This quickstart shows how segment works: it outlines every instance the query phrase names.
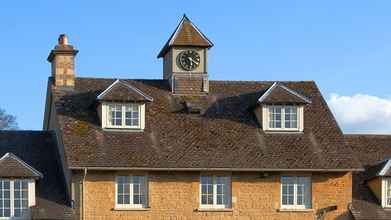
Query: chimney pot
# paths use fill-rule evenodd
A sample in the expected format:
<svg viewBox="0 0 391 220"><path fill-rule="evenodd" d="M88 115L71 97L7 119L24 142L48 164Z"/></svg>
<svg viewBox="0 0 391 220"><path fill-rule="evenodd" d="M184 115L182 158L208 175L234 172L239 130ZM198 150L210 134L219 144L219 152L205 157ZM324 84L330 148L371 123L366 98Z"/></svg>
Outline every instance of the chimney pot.
<svg viewBox="0 0 391 220"><path fill-rule="evenodd" d="M68 36L67 38L66 34L61 34L58 39L58 44L61 45L68 45Z"/></svg>

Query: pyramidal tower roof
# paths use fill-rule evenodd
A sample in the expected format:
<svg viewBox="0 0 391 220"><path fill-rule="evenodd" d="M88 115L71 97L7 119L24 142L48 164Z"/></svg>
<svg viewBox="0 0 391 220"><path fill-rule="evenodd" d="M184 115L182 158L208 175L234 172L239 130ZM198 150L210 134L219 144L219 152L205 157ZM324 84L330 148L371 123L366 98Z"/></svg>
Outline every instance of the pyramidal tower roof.
<svg viewBox="0 0 391 220"><path fill-rule="evenodd" d="M168 50L173 46L193 46L204 47L209 48L213 46L213 43L194 25L186 15L183 15L183 16L179 24L162 49L158 54L158 58L163 57Z"/></svg>

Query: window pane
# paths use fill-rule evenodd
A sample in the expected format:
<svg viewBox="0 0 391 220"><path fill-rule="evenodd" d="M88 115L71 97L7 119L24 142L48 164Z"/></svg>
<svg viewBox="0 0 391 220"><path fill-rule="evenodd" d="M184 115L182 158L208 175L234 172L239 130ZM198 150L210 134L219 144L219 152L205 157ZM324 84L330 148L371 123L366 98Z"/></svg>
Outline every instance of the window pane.
<svg viewBox="0 0 391 220"><path fill-rule="evenodd" d="M386 188L387 186L386 193L386 202L387 206L391 206L391 179L387 179L386 182L387 180Z"/></svg>
<svg viewBox="0 0 391 220"><path fill-rule="evenodd" d="M269 107L269 127L272 128L281 128L281 107Z"/></svg>
<svg viewBox="0 0 391 220"><path fill-rule="evenodd" d="M304 183L300 183L298 184L297 185L297 205L304 205Z"/></svg>
<svg viewBox="0 0 391 220"><path fill-rule="evenodd" d="M121 194L120 193L117 197L117 203L120 204L124 204L123 201L123 195Z"/></svg>
<svg viewBox="0 0 391 220"><path fill-rule="evenodd" d="M28 205L28 185L27 181L23 180L15 180L14 183L14 193L13 191L14 199L14 216L17 217L22 217L25 212L27 211Z"/></svg>
<svg viewBox="0 0 391 220"><path fill-rule="evenodd" d="M126 105L125 120L126 126L130 126L135 127L139 126L139 106L136 104Z"/></svg>
<svg viewBox="0 0 391 220"><path fill-rule="evenodd" d="M108 112L109 118L109 122L111 126L122 126L122 105L116 104L111 104L113 105L109 105L109 114Z"/></svg>
<svg viewBox="0 0 391 220"><path fill-rule="evenodd" d="M225 204L224 200L224 196L220 194L217 194L217 202L216 203L220 205Z"/></svg>
<svg viewBox="0 0 391 220"><path fill-rule="evenodd" d="M281 178L282 196L282 205L293 205L294 203L294 177L283 177Z"/></svg>
<svg viewBox="0 0 391 220"><path fill-rule="evenodd" d="M206 205L213 205L213 177L211 176L201 176L201 204Z"/></svg>
<svg viewBox="0 0 391 220"><path fill-rule="evenodd" d="M130 177L126 176L120 176L118 177L117 178L117 203L120 204L130 204Z"/></svg>
<svg viewBox="0 0 391 220"><path fill-rule="evenodd" d="M124 204L130 204L130 195L124 195L124 201L123 199Z"/></svg>
<svg viewBox="0 0 391 220"><path fill-rule="evenodd" d="M228 204L227 197L229 192L228 190L229 178L225 176L217 176L216 179L216 200L217 198L216 204L221 205L226 205Z"/></svg>
<svg viewBox="0 0 391 220"><path fill-rule="evenodd" d="M141 176L134 176L132 177L133 193L133 204L143 204L145 205L146 190L147 188L145 178L147 177Z"/></svg>
<svg viewBox="0 0 391 220"><path fill-rule="evenodd" d="M295 106L288 106L284 108L285 112L285 128L297 128L297 107Z"/></svg>
<svg viewBox="0 0 391 220"><path fill-rule="evenodd" d="M207 204L207 195L203 194L201 197L201 204Z"/></svg>
<svg viewBox="0 0 391 220"><path fill-rule="evenodd" d="M0 208L1 212L0 213L0 217L10 217L10 181L8 180L0 180Z"/></svg>

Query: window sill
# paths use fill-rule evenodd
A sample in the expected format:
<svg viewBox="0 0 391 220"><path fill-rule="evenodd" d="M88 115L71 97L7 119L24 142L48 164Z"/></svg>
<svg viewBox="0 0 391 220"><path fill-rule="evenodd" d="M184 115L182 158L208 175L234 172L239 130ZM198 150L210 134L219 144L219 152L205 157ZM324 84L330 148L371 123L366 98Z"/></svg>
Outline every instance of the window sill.
<svg viewBox="0 0 391 220"><path fill-rule="evenodd" d="M301 134L305 133L303 131L295 130L264 130L265 133L269 134L282 133L287 134L285 133L294 134Z"/></svg>
<svg viewBox="0 0 391 220"><path fill-rule="evenodd" d="M313 209L299 209L285 208L281 208L276 210L279 212L312 212L315 210Z"/></svg>
<svg viewBox="0 0 391 220"><path fill-rule="evenodd" d="M194 211L199 212L233 212L233 209L231 208L197 208L195 209L194 210Z"/></svg>
<svg viewBox="0 0 391 220"><path fill-rule="evenodd" d="M116 132L143 132L144 130L145 129L137 128L111 128L105 127L104 126L103 131Z"/></svg>
<svg viewBox="0 0 391 220"><path fill-rule="evenodd" d="M150 207L142 208L126 207L116 207L111 210L116 211L149 211L150 209Z"/></svg>

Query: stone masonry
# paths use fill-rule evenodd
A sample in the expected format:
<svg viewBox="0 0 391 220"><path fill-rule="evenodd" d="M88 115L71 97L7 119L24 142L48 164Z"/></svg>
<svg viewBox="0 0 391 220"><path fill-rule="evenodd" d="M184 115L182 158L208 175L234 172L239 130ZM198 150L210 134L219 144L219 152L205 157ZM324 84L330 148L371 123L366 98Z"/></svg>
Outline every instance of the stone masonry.
<svg viewBox="0 0 391 220"><path fill-rule="evenodd" d="M199 200L199 172L148 172L149 186L149 207L141 211L128 210L124 211L114 210L115 202L115 176L130 174L123 171L89 171L86 176L84 189L85 200L84 219L104 220L108 219L139 220L149 219L166 220L188 220L192 219L201 220L205 219L220 220L226 219L231 220L241 219L248 220L314 220L316 214L319 209L337 205L337 210L327 213L324 219L329 220L333 219L340 220L351 219L348 210L348 206L352 199L352 173L295 173L297 175L311 175L312 183L312 209L304 211L286 211L280 210L280 176L294 173L270 173L266 176L254 172L250 173L232 173L232 210L218 211L197 211ZM75 187L81 186L82 173L74 173L73 180ZM75 190L76 210L80 210L80 190Z"/></svg>

